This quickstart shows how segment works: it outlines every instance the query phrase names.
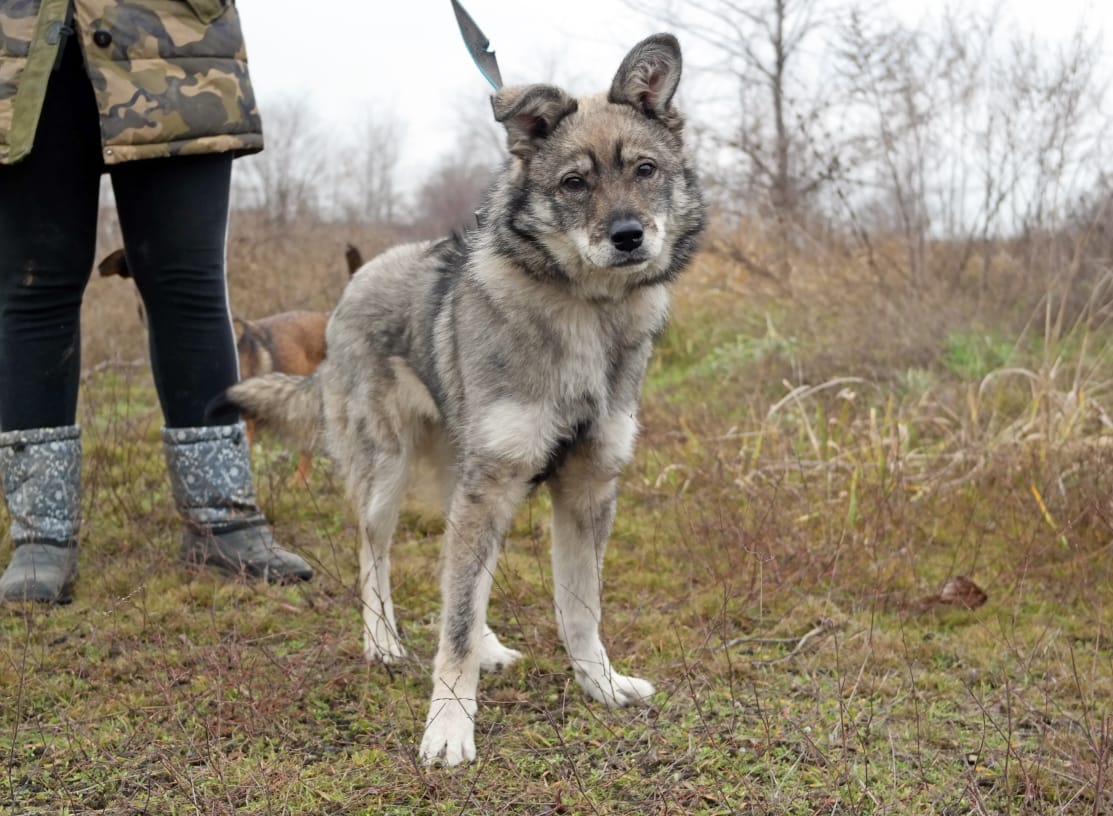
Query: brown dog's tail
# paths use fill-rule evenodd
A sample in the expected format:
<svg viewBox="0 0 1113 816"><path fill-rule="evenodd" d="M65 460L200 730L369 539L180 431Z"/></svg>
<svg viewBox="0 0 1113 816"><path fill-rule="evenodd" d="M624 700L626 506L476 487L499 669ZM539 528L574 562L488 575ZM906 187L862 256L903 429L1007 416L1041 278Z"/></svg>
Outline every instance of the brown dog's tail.
<svg viewBox="0 0 1113 816"><path fill-rule="evenodd" d="M237 407L248 417L274 430L293 446L305 450L320 450L323 421L323 405L318 376L299 377L276 373L250 378L230 387L225 393L223 400Z"/></svg>

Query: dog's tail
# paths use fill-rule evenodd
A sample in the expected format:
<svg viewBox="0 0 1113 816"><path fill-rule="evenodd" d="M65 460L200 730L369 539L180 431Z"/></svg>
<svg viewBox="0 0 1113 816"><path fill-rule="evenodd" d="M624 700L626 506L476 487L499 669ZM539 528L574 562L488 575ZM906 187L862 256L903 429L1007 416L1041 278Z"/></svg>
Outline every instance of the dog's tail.
<svg viewBox="0 0 1113 816"><path fill-rule="evenodd" d="M219 400L236 407L248 417L272 429L292 445L304 450L320 450L323 421L323 402L317 373L306 378L278 373L272 373L263 376L250 378L230 387Z"/></svg>

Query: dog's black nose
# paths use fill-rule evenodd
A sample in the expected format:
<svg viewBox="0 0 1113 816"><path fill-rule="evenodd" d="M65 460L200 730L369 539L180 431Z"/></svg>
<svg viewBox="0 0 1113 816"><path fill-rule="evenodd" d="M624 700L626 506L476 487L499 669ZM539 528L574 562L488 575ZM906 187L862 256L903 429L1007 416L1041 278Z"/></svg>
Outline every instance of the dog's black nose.
<svg viewBox="0 0 1113 816"><path fill-rule="evenodd" d="M644 233L643 228L638 220L631 218L621 218L614 221L610 228L610 238L614 246L621 251L630 252L641 246Z"/></svg>

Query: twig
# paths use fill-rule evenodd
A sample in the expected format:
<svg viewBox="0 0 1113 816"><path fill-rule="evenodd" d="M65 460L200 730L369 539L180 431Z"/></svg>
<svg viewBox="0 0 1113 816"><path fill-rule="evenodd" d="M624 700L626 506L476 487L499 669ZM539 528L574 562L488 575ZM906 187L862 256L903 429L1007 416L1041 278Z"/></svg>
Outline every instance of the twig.
<svg viewBox="0 0 1113 816"><path fill-rule="evenodd" d="M83 369L80 376L83 383L93 376L107 370L119 370L145 367L149 362L144 358L137 358L132 360L107 360L90 367Z"/></svg>
<svg viewBox="0 0 1113 816"><path fill-rule="evenodd" d="M816 638L833 632L842 628L844 624L833 619L824 617L818 620L813 628L798 638L782 638L742 637L734 639L721 648L723 652L744 643L777 644L795 643L794 648L787 654L781 657L767 660L755 660L754 663L760 665L770 665L788 660L798 655L807 644Z"/></svg>

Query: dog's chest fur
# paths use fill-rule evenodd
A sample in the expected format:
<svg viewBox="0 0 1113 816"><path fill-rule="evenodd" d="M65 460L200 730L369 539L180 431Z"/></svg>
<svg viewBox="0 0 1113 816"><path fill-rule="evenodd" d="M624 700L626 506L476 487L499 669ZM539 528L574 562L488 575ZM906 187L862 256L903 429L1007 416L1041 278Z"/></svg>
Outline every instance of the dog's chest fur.
<svg viewBox="0 0 1113 816"><path fill-rule="evenodd" d="M590 440L609 467L619 467L629 458L636 429L635 414L641 383L655 334L659 332L667 315L668 291L666 286L645 287L616 300L588 300L543 283L528 282L517 269L495 263L483 266L482 292L492 306L492 323L498 322L503 354L474 360L472 382L480 384L481 397L472 401L470 445L523 462L535 474L534 481L544 480L556 470L570 451Z"/></svg>

